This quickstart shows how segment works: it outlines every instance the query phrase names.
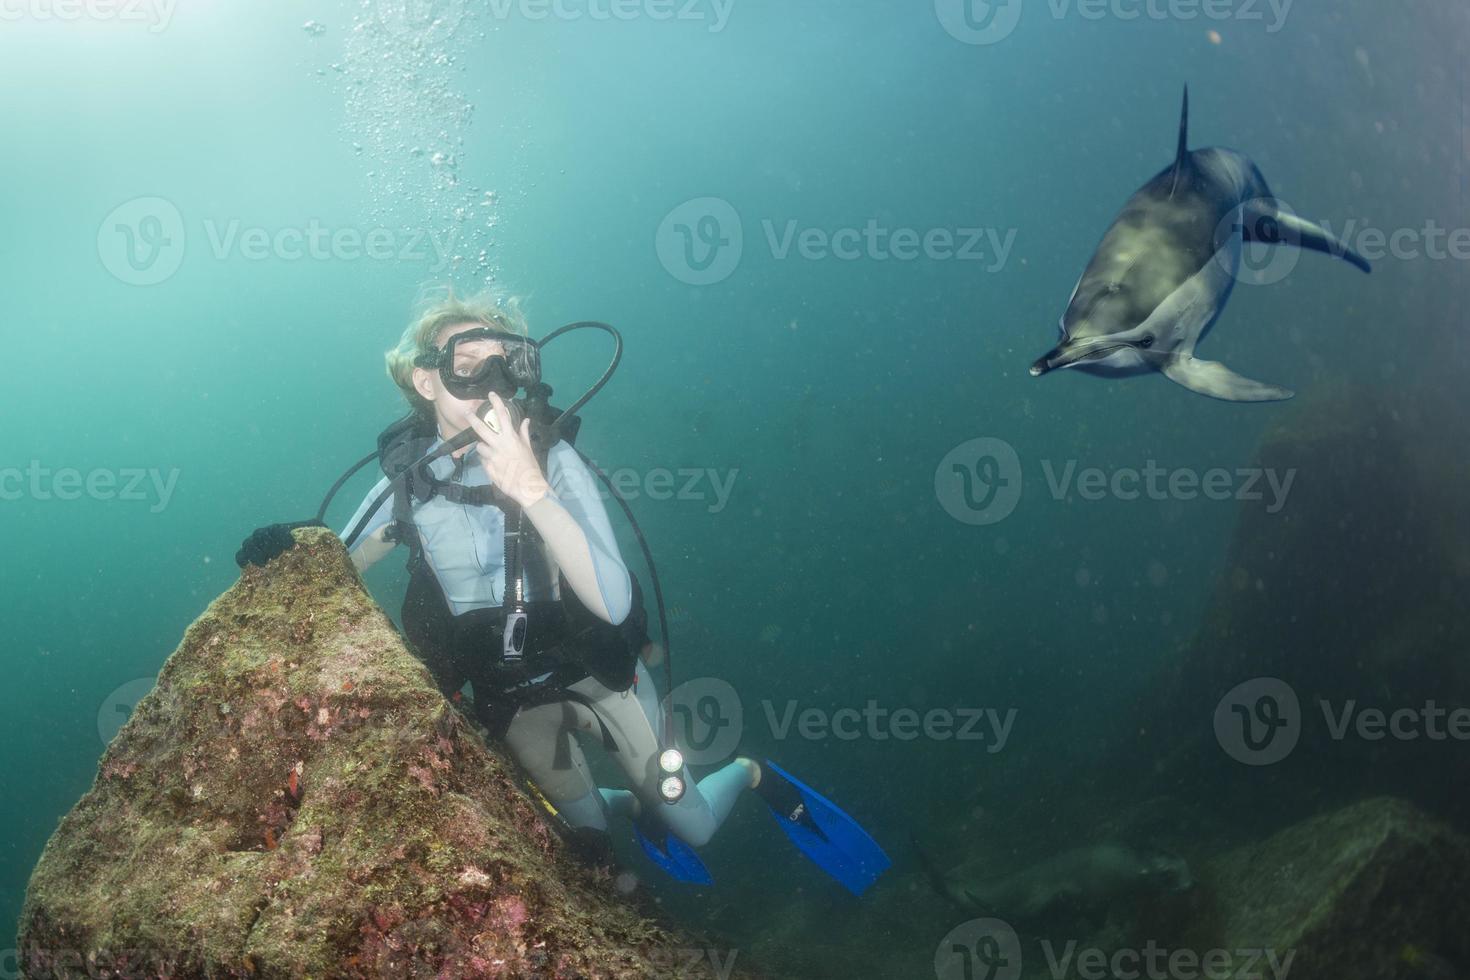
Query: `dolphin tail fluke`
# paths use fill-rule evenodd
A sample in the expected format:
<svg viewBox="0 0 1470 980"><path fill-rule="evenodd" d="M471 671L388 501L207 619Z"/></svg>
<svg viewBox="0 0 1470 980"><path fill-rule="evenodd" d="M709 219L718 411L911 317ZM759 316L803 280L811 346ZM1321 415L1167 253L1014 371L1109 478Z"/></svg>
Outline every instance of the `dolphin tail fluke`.
<svg viewBox="0 0 1470 980"><path fill-rule="evenodd" d="M955 888L946 875L937 865L932 855L924 848L915 834L911 834L910 839L920 864L935 890L942 896L952 902L963 907L966 903L961 892Z"/></svg>
<svg viewBox="0 0 1470 980"><path fill-rule="evenodd" d="M1186 83L1184 90L1177 145L1170 195L1172 199L1188 164L1188 113L1189 109L1188 88Z"/></svg>
<svg viewBox="0 0 1470 980"><path fill-rule="evenodd" d="M1236 374L1222 364L1185 355L1173 355L1161 363L1159 370L1174 382L1194 392L1224 401L1241 402L1279 401L1293 398L1294 392L1282 387L1248 379Z"/></svg>
<svg viewBox="0 0 1470 980"><path fill-rule="evenodd" d="M1275 244L1284 244L1317 251L1346 261L1366 273L1372 272L1370 263L1346 243L1318 225L1295 214L1273 201L1256 201L1247 206L1243 215L1242 228L1244 240Z"/></svg>

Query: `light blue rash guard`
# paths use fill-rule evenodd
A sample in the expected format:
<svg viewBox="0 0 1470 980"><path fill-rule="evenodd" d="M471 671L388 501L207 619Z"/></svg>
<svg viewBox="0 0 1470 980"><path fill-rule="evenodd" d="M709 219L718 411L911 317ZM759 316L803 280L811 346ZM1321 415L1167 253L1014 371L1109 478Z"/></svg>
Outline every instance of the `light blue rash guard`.
<svg viewBox="0 0 1470 980"><path fill-rule="evenodd" d="M474 609L502 607L505 595L504 512L496 507L455 503L437 495L425 503L413 505L413 522L423 546L424 555L455 616ZM570 445L559 441L548 453L546 476L551 495L567 510L586 537L603 603L614 624L623 622L632 607L631 581L598 491L599 482ZM522 549L527 602L560 599L559 585L541 549ZM430 471L438 479L471 487L488 485L488 478L472 450L459 460L445 456L430 463ZM393 497L389 497L364 527L359 543L392 520ZM341 533L343 538L390 483L385 476L371 491Z"/></svg>

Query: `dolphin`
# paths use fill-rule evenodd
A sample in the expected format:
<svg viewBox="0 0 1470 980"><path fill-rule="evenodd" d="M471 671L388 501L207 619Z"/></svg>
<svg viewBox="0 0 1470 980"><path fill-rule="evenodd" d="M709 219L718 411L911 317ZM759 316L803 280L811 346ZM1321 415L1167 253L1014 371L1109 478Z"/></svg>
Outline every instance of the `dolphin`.
<svg viewBox="0 0 1470 980"><path fill-rule="evenodd" d="M1075 287L1060 323L1062 340L1029 368L1033 377L1067 366L1103 376L1130 376L1156 370L1191 391L1226 401L1270 401L1291 398L1292 390L1244 378L1218 362L1197 358L1194 349L1220 315L1236 280L1243 241L1290 245L1325 252L1368 272L1372 269L1363 257L1321 227L1298 216L1274 198L1257 166L1245 155L1223 147L1188 150L1188 91L1185 87L1175 160L1133 194L1110 226Z"/></svg>

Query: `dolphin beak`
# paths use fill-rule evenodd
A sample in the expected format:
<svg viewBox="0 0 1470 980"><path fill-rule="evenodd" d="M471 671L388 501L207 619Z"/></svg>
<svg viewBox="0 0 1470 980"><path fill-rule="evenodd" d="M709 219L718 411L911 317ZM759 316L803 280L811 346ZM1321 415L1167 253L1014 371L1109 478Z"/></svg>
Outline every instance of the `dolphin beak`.
<svg viewBox="0 0 1470 980"><path fill-rule="evenodd" d="M1030 367L1029 372L1032 377L1038 377L1052 370L1057 366L1055 362L1060 353L1059 349L1054 349L1034 362Z"/></svg>

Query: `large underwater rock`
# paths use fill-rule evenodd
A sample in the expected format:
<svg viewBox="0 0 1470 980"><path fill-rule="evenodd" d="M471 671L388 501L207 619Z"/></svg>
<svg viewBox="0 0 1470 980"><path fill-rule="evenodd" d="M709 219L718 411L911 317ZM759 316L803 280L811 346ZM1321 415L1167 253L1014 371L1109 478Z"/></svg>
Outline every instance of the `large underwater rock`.
<svg viewBox="0 0 1470 980"><path fill-rule="evenodd" d="M1458 406L1429 407L1409 393L1347 386L1325 390L1295 406L1262 439L1255 465L1295 476L1284 507L1274 515L1259 507L1243 509L1223 569L1197 632L1188 644L1171 654L1116 745L1118 763L1146 775L1149 788L1193 800L1231 799L1233 821L1257 819L1252 831L1268 830L1333 804L1376 794L1404 796L1434 812L1470 822L1470 799L1447 773L1460 765L1470 745L1462 732L1456 738L1450 713L1470 706L1470 618L1465 612L1470 585L1470 510L1463 505L1470 464L1450 417ZM1220 744L1215 712L1237 688L1246 693L1288 692L1300 709L1290 736L1298 740L1286 757L1263 764L1243 764ZM1399 735L1385 731L1378 712L1409 722ZM1444 712L1433 725L1425 719L1432 712Z"/></svg>
<svg viewBox="0 0 1470 980"><path fill-rule="evenodd" d="M363 587L335 535L313 528L295 532L299 545L265 569L251 568L191 626L148 695L106 751L93 787L60 823L31 878L21 922L20 957L27 976L318 977L640 977L668 975L680 941L620 900L608 875L578 866L498 757L445 699Z"/></svg>
<svg viewBox="0 0 1470 980"><path fill-rule="evenodd" d="M947 917L927 913L935 939L936 974L947 980L988 976L995 980L1098 980L1103 977L1188 980L1455 980L1470 975L1470 890L1470 840L1404 801L1379 796L1314 816L1261 839L1196 857L1194 887L1186 892L1164 892L1150 899L1119 901L1101 921L1081 919L1047 935L1031 935L996 913L949 911ZM988 953L981 937L994 939Z"/></svg>
<svg viewBox="0 0 1470 980"><path fill-rule="evenodd" d="M1299 823L1259 843L1237 848L1206 863L1200 875L1212 908L1198 920L1185 941L1187 949L1228 951L1241 976L1290 977L1294 980L1453 980L1470 961L1470 904L1470 841L1402 801L1378 797Z"/></svg>

